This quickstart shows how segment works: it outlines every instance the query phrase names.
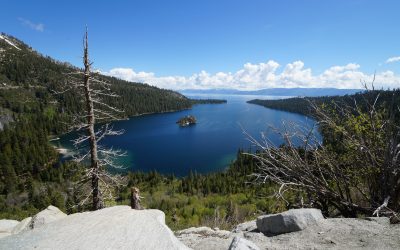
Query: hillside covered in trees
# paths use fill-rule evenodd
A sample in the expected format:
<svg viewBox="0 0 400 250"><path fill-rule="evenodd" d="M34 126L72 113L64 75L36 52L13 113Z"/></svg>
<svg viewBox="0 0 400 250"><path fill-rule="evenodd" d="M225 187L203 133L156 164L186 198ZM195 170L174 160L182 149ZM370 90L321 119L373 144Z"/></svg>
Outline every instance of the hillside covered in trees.
<svg viewBox="0 0 400 250"><path fill-rule="evenodd" d="M63 85L70 81L69 74L81 70L67 63L57 61L47 56L42 55L17 39L3 34L6 39L0 39L0 72L1 94L0 104L3 109L8 109L16 113L44 113L49 117L58 113L62 115L57 119L61 119L69 114L81 109L82 105L76 97L71 93L67 93L59 95L54 95L53 92ZM113 90L119 97L106 100L111 104L125 111L125 116L129 117L140 114L152 112L162 112L190 108L192 104L191 100L176 92L162 89L145 84L128 82L110 76L99 75L100 79L111 84ZM7 41L12 42L16 46L11 46ZM53 120L57 117L51 117Z"/></svg>
<svg viewBox="0 0 400 250"><path fill-rule="evenodd" d="M15 208L25 211L40 209L51 203L65 203L67 194L74 176L80 176L75 164L59 165L58 160L58 155L48 142L51 137L68 131L74 115L84 108L82 101L72 92L54 93L74 79L70 77L73 73L82 70L67 63L57 61L36 51L23 42L11 36L2 33L0 39L0 169L0 210L4 212L11 211ZM221 100L191 100L176 92L155 87L146 84L129 82L112 77L97 74L98 79L109 83L113 92L119 96L115 98L106 98L105 103L124 111L120 118L122 119L141 114L166 112L191 108L193 104L212 103L221 103Z"/></svg>
<svg viewBox="0 0 400 250"><path fill-rule="evenodd" d="M395 98L394 102L400 103L400 89L395 90L381 90L361 91L353 95L335 96L307 97L296 97L284 99L268 100L256 99L248 101L248 103L264 106L264 107L274 109L300 114L308 116L313 116L313 110L310 104L314 103L318 105L322 105L323 104L332 108L335 108L331 105L341 104L352 105L357 104L360 108L364 110L368 107L365 106L366 101L372 103L374 102L377 94L379 94L379 98L377 100L377 105L383 107L383 106L387 107L391 103L393 98Z"/></svg>

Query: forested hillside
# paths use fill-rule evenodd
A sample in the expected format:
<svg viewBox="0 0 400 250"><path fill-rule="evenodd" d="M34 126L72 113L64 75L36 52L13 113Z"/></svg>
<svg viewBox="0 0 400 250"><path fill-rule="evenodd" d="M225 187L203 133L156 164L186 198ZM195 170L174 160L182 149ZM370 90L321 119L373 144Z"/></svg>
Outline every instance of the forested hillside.
<svg viewBox="0 0 400 250"><path fill-rule="evenodd" d="M326 106L339 105L343 104L350 105L356 105L360 108L364 110L366 109L365 104L369 103L373 104L378 93L379 97L376 104L377 106L386 107L391 104L393 97L395 103L400 103L400 89L395 90L373 90L365 92L360 92L352 95L336 96L308 97L298 97L285 99L271 100L267 100L255 99L247 102L250 103L260 105L268 108L280 110L310 116L312 116L312 109L309 103L314 103L318 105L324 104Z"/></svg>
<svg viewBox="0 0 400 250"><path fill-rule="evenodd" d="M233 226L244 221L252 219L263 212L272 212L283 211L297 202L293 196L288 199L290 204L275 200L270 194L277 185L259 185L251 182L254 178L250 175L257 170L257 160L239 150L237 154L237 160L229 166L227 170L223 172L212 173L204 175L192 172L187 176L179 179L172 176L164 176L154 172L146 173L138 172L128 174L129 181L127 186L120 190L118 204L129 204L130 191L128 187L135 186L140 187L143 197L142 201L144 206L148 208L160 209L166 213L166 221L169 226L174 229L180 229L189 227L202 225L212 227L217 227L231 230Z"/></svg>
<svg viewBox="0 0 400 250"><path fill-rule="evenodd" d="M70 74L79 70L78 68L72 66L67 63L59 62L40 54L22 42L12 37L3 35L8 40L0 39L0 73L1 91L2 95L0 101L3 108L9 109L16 113L36 113L40 111L50 116L51 111L62 114L62 116L73 113L82 108L81 104L74 93L67 93L60 95L54 95L53 91L57 90L61 86L68 84ZM125 111L125 116L128 117L149 112L160 112L190 108L192 103L188 98L174 91L160 89L146 84L127 82L116 78L105 76L98 76L103 80L112 85L112 90L120 96L119 98L113 98L107 101ZM7 41L12 42L16 46L11 46Z"/></svg>
<svg viewBox="0 0 400 250"><path fill-rule="evenodd" d="M69 84L71 73L81 70L67 63L57 61L47 56L42 55L21 41L9 35L1 34L0 39L0 211L12 213L16 209L23 211L35 211L42 208L50 203L56 203L63 208L73 176L79 175L77 166L73 164L59 165L57 152L49 145L49 136L60 134L66 132L71 122L72 115L85 108L75 93L69 92L57 94L54 92ZM124 110L121 119L145 113L153 113L187 109L199 101L191 100L176 92L157 88L146 84L129 82L98 74L98 78L111 84L111 89L120 97L105 99L106 103Z"/></svg>

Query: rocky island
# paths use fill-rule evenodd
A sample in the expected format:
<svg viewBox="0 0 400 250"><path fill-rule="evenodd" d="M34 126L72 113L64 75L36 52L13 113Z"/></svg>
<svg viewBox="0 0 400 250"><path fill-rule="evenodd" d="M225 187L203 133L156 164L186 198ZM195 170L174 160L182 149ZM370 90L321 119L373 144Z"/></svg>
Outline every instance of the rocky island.
<svg viewBox="0 0 400 250"><path fill-rule="evenodd" d="M178 120L176 123L180 125L178 126L185 127L191 125L196 124L196 122L197 122L195 117L191 115L187 115L189 116L186 116Z"/></svg>

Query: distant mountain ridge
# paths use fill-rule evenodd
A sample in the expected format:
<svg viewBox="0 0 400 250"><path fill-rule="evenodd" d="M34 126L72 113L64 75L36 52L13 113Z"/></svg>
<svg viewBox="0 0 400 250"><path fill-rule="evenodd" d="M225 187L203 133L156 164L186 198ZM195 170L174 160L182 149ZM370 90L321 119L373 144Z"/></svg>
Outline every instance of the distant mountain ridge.
<svg viewBox="0 0 400 250"><path fill-rule="evenodd" d="M362 89L348 89L326 88L269 88L271 89L266 89L246 91L242 90L230 89L207 89L203 90L191 89L187 89L179 91L180 93L185 94L218 94L241 95L258 95L281 96L310 96L308 97L324 96L350 95L362 91Z"/></svg>

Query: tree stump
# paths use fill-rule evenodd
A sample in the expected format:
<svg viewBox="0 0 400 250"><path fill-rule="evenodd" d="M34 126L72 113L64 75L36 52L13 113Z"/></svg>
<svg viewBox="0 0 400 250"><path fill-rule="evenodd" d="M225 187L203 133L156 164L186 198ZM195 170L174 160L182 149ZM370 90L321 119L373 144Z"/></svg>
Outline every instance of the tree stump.
<svg viewBox="0 0 400 250"><path fill-rule="evenodd" d="M141 210L143 209L141 205L140 204L140 192L138 188L134 187L132 187L131 190L131 207L132 209Z"/></svg>

